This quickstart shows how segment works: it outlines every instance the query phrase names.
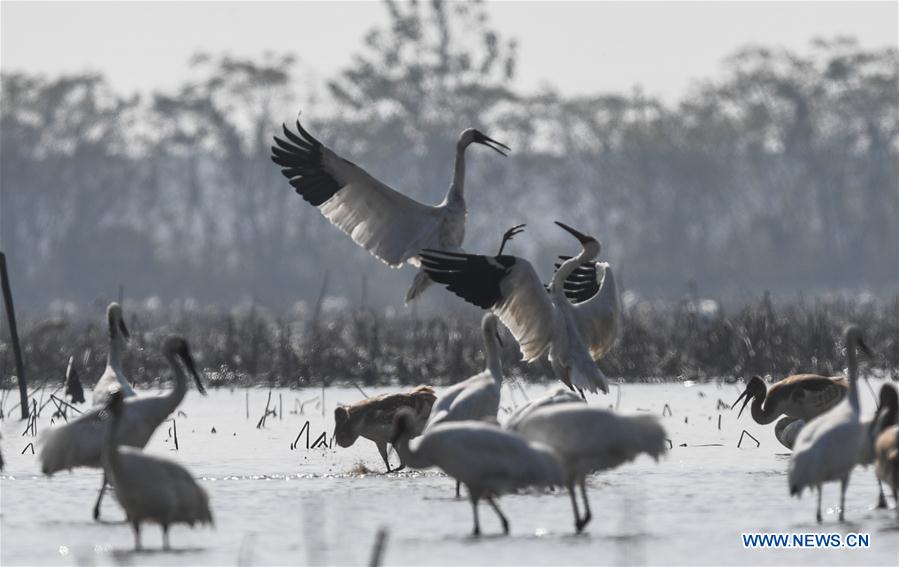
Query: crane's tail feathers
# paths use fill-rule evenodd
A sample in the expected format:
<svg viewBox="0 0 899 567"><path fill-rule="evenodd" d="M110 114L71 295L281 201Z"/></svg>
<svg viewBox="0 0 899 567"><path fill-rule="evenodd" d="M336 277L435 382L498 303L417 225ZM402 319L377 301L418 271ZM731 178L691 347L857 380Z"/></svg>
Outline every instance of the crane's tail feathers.
<svg viewBox="0 0 899 567"><path fill-rule="evenodd" d="M424 291L434 282L423 269L416 274L405 296L405 302L407 305L419 298Z"/></svg>
<svg viewBox="0 0 899 567"><path fill-rule="evenodd" d="M607 394L609 390L608 380L596 364L591 361L583 366L587 368L580 368L573 366L570 371L570 377L572 385L576 387L596 394L598 389Z"/></svg>

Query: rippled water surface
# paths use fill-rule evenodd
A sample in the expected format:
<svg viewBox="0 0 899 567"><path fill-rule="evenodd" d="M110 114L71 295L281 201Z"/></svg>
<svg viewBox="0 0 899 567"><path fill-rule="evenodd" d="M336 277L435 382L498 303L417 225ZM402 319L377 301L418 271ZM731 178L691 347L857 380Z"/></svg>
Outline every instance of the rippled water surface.
<svg viewBox="0 0 899 567"><path fill-rule="evenodd" d="M176 526L170 531L173 552L161 552L161 531L153 524L143 529L144 553L133 553L133 537L114 498L105 500L102 524L91 521L91 510L102 473L88 468L45 478L27 444L34 439L21 435L25 424L9 419L2 421L2 450L8 466L0 476L0 561L3 565L42 564L341 564L367 564L379 527L389 530L383 557L384 564L672 564L771 563L896 565L899 557L899 529L894 510L872 510L877 491L872 469L855 470L847 497L846 524L837 523L838 485L826 486L824 524L814 523L814 499L807 494L801 501L788 497L786 475L788 456L773 437L773 426L757 426L745 415L738 423L735 412L719 408L719 400L730 405L740 392L734 385L622 385L619 409L661 414L667 403L673 414L662 419L674 447L659 464L645 457L588 481L594 518L585 535L575 536L569 499L565 492L507 495L499 501L511 523L512 535L499 538L500 525L488 506L481 509L482 528L487 535L479 540L471 539L471 511L467 500L454 500L452 481L433 471L381 475L382 463L373 444L361 438L351 449L306 448L305 434L295 450L290 447L308 420L311 445L325 430L330 441L333 406L361 398L358 389L326 389L323 416L319 390L273 390L271 407L285 410L256 429L270 392L265 389L212 390L207 398L191 390L176 420L179 449L175 451L169 423L159 429L146 450L184 463L210 494L216 529ZM741 544L741 532L870 533L869 550L745 550ZM504 386L501 417L524 398L519 390ZM592 398L591 403L605 407L617 401L615 387L610 396ZM744 428L761 441L761 447L746 438L741 449L735 446ZM864 415L872 413L874 402L866 387L862 394ZM37 432L48 429L50 411L45 410ZM531 385L525 391L533 398L545 388ZM389 389L371 389L370 395Z"/></svg>

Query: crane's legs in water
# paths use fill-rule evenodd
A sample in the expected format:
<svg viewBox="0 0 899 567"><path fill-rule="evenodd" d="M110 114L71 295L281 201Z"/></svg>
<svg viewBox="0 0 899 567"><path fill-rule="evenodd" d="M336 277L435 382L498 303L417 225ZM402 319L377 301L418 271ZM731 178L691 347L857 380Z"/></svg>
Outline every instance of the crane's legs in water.
<svg viewBox="0 0 899 567"><path fill-rule="evenodd" d="M882 486L882 482L879 478L878 481L879 495L877 503L875 507L877 509L883 509L887 508L887 504Z"/></svg>
<svg viewBox="0 0 899 567"><path fill-rule="evenodd" d="M137 521L132 521L132 528L134 533L135 539L135 551L139 551L143 548L141 547L140 534L140 523Z"/></svg>
<svg viewBox="0 0 899 567"><path fill-rule="evenodd" d="M166 524L162 524L163 538L163 550L170 550L169 538L168 533L169 526Z"/></svg>
<svg viewBox="0 0 899 567"><path fill-rule="evenodd" d="M573 482L569 483L567 487L569 492L574 513L575 521L576 532L580 533L582 527L581 520L576 499L576 495Z"/></svg>
<svg viewBox="0 0 899 567"><path fill-rule="evenodd" d="M398 472L403 470L407 467L406 466L396 449L397 448L393 447L394 454L395 452L400 461L400 466L393 469L392 472Z"/></svg>
<svg viewBox="0 0 899 567"><path fill-rule="evenodd" d="M472 535L476 537L480 536L480 531L478 509L478 499L473 492L469 488L469 494L470 500L472 507L473 512L474 524Z"/></svg>
<svg viewBox="0 0 899 567"><path fill-rule="evenodd" d="M100 510L102 499L106 489L107 485L107 479L105 469L104 470L102 478L102 482L95 505L93 512L93 519L98 522L100 515Z"/></svg>
<svg viewBox="0 0 899 567"><path fill-rule="evenodd" d="M842 522L844 521L845 495L848 486L849 478L848 476L841 480L841 491L840 506L839 521Z"/></svg>
<svg viewBox="0 0 899 567"><path fill-rule="evenodd" d="M491 496L486 498L487 501L499 517L501 521L503 529L503 533L508 536L509 532L509 522Z"/></svg>
<svg viewBox="0 0 899 567"><path fill-rule="evenodd" d="M586 492L585 481L585 477L582 477L579 482L582 497L585 509L585 514L577 531L581 531L592 519L592 514L590 508L589 503Z"/></svg>
<svg viewBox="0 0 899 567"><path fill-rule="evenodd" d="M388 473L392 472L391 469L388 456L386 443L376 443L377 448L386 466L387 472Z"/></svg>
<svg viewBox="0 0 899 567"><path fill-rule="evenodd" d="M822 489L820 484L817 487L818 496L817 503L817 514L816 516L818 524L822 522L821 506L822 496Z"/></svg>
<svg viewBox="0 0 899 567"><path fill-rule="evenodd" d="M460 486L461 484L457 479L456 484L455 491L455 495L456 499L460 499L461 497L460 490Z"/></svg>

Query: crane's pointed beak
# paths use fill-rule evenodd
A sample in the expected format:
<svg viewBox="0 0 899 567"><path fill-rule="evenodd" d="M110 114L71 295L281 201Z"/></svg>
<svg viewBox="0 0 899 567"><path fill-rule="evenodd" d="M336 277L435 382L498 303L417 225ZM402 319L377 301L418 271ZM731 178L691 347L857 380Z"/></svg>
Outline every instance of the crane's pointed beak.
<svg viewBox="0 0 899 567"><path fill-rule="evenodd" d="M748 404L752 399L752 397L749 393L749 388L743 391L736 401L734 403L731 408L733 410L736 405L743 399L743 403L740 410L738 414L738 419L742 414Z"/></svg>
<svg viewBox="0 0 899 567"><path fill-rule="evenodd" d="M581 244L585 244L589 242L595 241L595 239L578 231L567 225L559 221L555 221L555 225L556 224L574 236Z"/></svg>
<svg viewBox="0 0 899 567"><path fill-rule="evenodd" d="M203 396L207 395L206 390L196 369L195 363L189 352L187 353L182 353L181 357L190 373L193 377L198 390Z"/></svg>
<svg viewBox="0 0 899 567"><path fill-rule="evenodd" d="M502 150L511 151L510 147L479 132L474 141L475 142L486 146L506 157L507 153Z"/></svg>

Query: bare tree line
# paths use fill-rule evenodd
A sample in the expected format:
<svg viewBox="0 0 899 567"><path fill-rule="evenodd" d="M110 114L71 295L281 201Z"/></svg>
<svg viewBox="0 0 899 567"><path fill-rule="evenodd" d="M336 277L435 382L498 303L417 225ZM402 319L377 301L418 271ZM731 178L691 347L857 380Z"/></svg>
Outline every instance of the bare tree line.
<svg viewBox="0 0 899 567"><path fill-rule="evenodd" d="M111 299L121 283L132 297L195 297L205 304L250 299L275 307L316 298L326 269L333 273L330 293L357 302L366 276L366 303L397 304L408 273L390 271L350 243L292 192L268 157L271 136L302 107L304 124L319 138L393 186L423 201L436 201L449 183L455 139L461 129L473 125L514 147L507 161L473 154L466 189L470 207L467 248L492 253L505 227L527 221L530 231L515 241L513 251L551 268L551 256L564 251L565 240L549 222L557 217L597 235L628 288L648 296L679 297L694 278L704 293L728 298L769 289L777 294L816 293L836 288L896 293L899 270L899 86L899 61L896 49L866 50L849 37L818 40L800 53L753 45L730 55L717 76L700 80L674 105L634 92L573 98L550 91L531 95L515 90L516 45L494 32L480 5L464 3L412 5L386 3L392 23L367 35L352 66L333 75L322 98L289 54L271 54L256 60L209 54L194 57L191 77L178 89L129 98L114 91L101 75L50 77L21 73L3 73L0 135L0 244L7 254L17 298L26 310L43 311L51 300ZM430 305L458 305L432 290L424 299Z"/></svg>

